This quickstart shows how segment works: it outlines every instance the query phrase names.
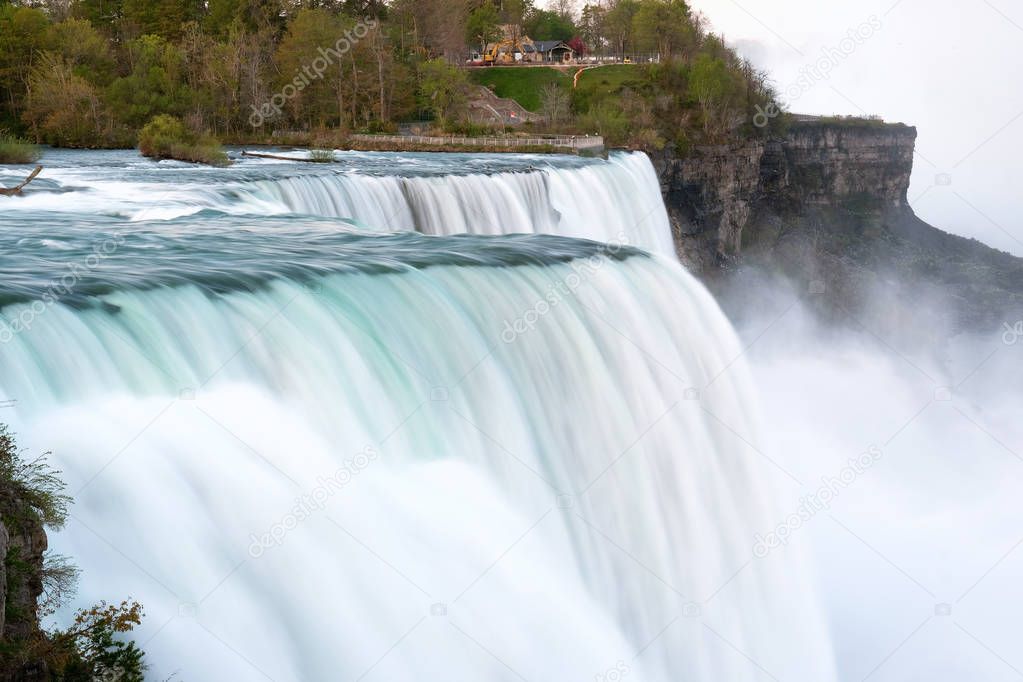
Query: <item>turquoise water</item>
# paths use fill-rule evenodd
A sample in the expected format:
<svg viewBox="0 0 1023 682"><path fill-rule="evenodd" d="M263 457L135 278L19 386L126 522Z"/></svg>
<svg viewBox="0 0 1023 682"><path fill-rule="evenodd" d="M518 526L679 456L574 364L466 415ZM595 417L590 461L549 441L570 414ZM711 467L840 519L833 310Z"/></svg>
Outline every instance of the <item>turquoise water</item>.
<svg viewBox="0 0 1023 682"><path fill-rule="evenodd" d="M75 606L132 596L146 604L147 620L139 632L155 681L176 672L188 680L520 680L631 679L656 681L756 679L749 657L781 679L833 679L829 638L808 580L790 563L752 562L750 538L784 510L769 480L778 474L768 457L748 446L760 429L740 343L708 292L675 261L665 211L646 156L622 154L606 161L529 157L345 155L341 169L249 161L226 171L147 161L123 152L53 153L38 189L5 205L0 243L0 399L14 404L3 415L32 449L52 449L77 501L69 524L52 542L85 570Z"/></svg>

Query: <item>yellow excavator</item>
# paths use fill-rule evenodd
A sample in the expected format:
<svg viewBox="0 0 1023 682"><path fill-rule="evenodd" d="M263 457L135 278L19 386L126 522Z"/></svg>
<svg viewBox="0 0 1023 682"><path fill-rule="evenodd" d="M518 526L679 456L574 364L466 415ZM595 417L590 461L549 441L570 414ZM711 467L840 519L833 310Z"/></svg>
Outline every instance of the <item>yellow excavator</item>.
<svg viewBox="0 0 1023 682"><path fill-rule="evenodd" d="M527 54L526 47L530 47L530 52L535 52L535 47L533 41L529 38L524 36L516 39L507 39L497 42L489 44L483 55L483 61L484 65L506 64L516 64L515 53L520 53L524 56Z"/></svg>

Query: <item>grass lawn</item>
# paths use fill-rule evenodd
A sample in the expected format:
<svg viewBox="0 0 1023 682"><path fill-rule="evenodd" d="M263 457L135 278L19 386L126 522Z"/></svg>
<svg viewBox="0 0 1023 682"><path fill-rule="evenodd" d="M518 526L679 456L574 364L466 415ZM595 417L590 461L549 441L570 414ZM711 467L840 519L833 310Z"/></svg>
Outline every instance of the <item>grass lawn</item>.
<svg viewBox="0 0 1023 682"><path fill-rule="evenodd" d="M492 86L498 96L515 100L528 111L537 112L541 106L541 93L544 85L553 82L569 90L572 85L572 75L547 67L488 67L472 69L469 74L471 81L479 85Z"/></svg>
<svg viewBox="0 0 1023 682"><path fill-rule="evenodd" d="M580 76L577 90L583 95L616 93L625 85L631 82L638 82L642 80L644 71L634 65L608 65L585 70Z"/></svg>

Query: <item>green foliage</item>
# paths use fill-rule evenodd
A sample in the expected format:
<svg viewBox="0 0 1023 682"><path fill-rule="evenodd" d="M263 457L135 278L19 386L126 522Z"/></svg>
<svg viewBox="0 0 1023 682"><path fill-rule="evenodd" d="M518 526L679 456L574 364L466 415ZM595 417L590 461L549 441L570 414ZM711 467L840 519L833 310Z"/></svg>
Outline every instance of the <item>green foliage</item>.
<svg viewBox="0 0 1023 682"><path fill-rule="evenodd" d="M698 31L691 19L689 6L682 0L648 0L640 3L632 19L632 30L637 49L641 52L659 53L663 58L689 55L696 48L698 41Z"/></svg>
<svg viewBox="0 0 1023 682"><path fill-rule="evenodd" d="M54 643L54 660L62 674L60 678L66 682L87 682L109 679L127 682L143 682L145 667L143 653L134 642L121 639L122 635L141 623L144 614L141 604L127 600L118 605L111 605L104 602L91 608L78 611L71 627L52 633L51 637Z"/></svg>
<svg viewBox="0 0 1023 682"><path fill-rule="evenodd" d="M731 73L723 60L704 54L698 57L692 69L691 82L691 90L695 99L701 102L710 102L724 99L728 94L733 82Z"/></svg>
<svg viewBox="0 0 1023 682"><path fill-rule="evenodd" d="M488 125L468 122L462 122L460 123L450 123L444 127L444 132L455 135L470 137L479 137L498 136L505 133L504 127L496 127Z"/></svg>
<svg viewBox="0 0 1023 682"><path fill-rule="evenodd" d="M0 163L5 164L24 164L33 163L39 159L40 155L40 151L38 146L26 140L14 136L0 130Z"/></svg>
<svg viewBox="0 0 1023 682"><path fill-rule="evenodd" d="M491 87L498 96L513 99L526 109L533 112L540 111L542 103L542 92L547 85L552 84L567 91L572 86L572 77L558 70L547 67L522 68L518 67L489 67L491 68L473 70L469 75L474 83Z"/></svg>
<svg viewBox="0 0 1023 682"><path fill-rule="evenodd" d="M768 78L703 27L703 19L683 0L618 0L612 3L587 3L575 19L560 1L543 8L531 0L316 0L308 3L279 0L72 0L69 18L41 0L13 3L0 1L0 128L60 147L132 146L145 123L163 114L188 122L186 127L238 142L269 142L273 133L309 136L310 131L336 129L342 138L352 131L394 131L400 121L431 116L448 128L460 126L466 117L470 80L543 115L550 130L591 132L594 125L614 132L619 143L653 148L667 140L683 145L721 143L744 136L770 137L784 133L785 116L761 114L777 102ZM582 40L593 51L632 56L660 53L659 62L586 69L574 88L571 73L545 68L458 69L470 49L499 38L501 23L517 24L535 40ZM204 158L201 154L179 149L180 155ZM566 94L572 101L566 116L563 104ZM630 119L623 133L621 116Z"/></svg>
<svg viewBox="0 0 1023 682"><path fill-rule="evenodd" d="M331 163L336 160L335 155L333 150L323 149L312 149L309 153L309 160L315 163Z"/></svg>
<svg viewBox="0 0 1023 682"><path fill-rule="evenodd" d="M52 679L67 682L94 682L98 680L123 680L127 682L142 682L145 668L143 653L134 642L125 640L125 635L142 622L143 610L137 602L125 601L118 605L100 604L92 608L78 611L70 627L47 632L39 627L38 618L51 615L73 595L79 571L68 558L47 552L40 563L37 556L24 556L20 543L12 543L3 559L7 583L5 614L7 628L0 642L0 680L37 679L30 671L48 670ZM34 536L44 527L58 530L66 520L71 499L64 493L65 485L58 472L48 464L46 455L26 460L6 426L0 424L0 519L13 540L17 536ZM13 598L27 593L28 601Z"/></svg>
<svg viewBox="0 0 1023 682"><path fill-rule="evenodd" d="M47 40L48 18L41 10L19 6L0 4L0 103L0 126L6 126L16 130L19 123L28 75L31 70L34 57L46 47Z"/></svg>
<svg viewBox="0 0 1023 682"><path fill-rule="evenodd" d="M642 86L645 72L642 67L618 65L588 69L581 74L576 87L572 92L572 107L579 114L585 114L604 105L616 106L622 92L628 89L633 90Z"/></svg>
<svg viewBox="0 0 1023 682"><path fill-rule="evenodd" d="M211 138L200 136L190 130L177 118L167 115L158 115L145 125L139 134L139 150L145 156L156 159L174 159L189 162L220 166L230 165L230 161L218 142Z"/></svg>
<svg viewBox="0 0 1023 682"><path fill-rule="evenodd" d="M599 134L610 144L622 144L626 138L630 123L620 107L609 101L604 101L596 104L579 117L579 124L583 131Z"/></svg>
<svg viewBox="0 0 1023 682"><path fill-rule="evenodd" d="M181 115L191 106L194 95L183 81L184 63L180 51L162 37L155 35L145 35L128 44L128 51L133 67L129 75L116 79L109 87L106 98L110 108L118 120L137 128L157 114Z"/></svg>
<svg viewBox="0 0 1023 682"><path fill-rule="evenodd" d="M61 529L65 523L71 498L64 493L65 485L60 476L60 472L49 465L47 453L30 460L23 459L12 434L5 425L0 425L0 507L5 513L5 523L13 522L19 528L29 523L38 523L51 529ZM12 514L17 509L17 515L12 518L7 514Z"/></svg>
<svg viewBox="0 0 1023 682"><path fill-rule="evenodd" d="M466 41L470 44L485 47L487 43L495 41L500 37L500 19L498 11L494 4L488 1L471 11L468 17L466 27Z"/></svg>
<svg viewBox="0 0 1023 682"><path fill-rule="evenodd" d="M196 0L123 0L122 11L124 21L139 33L155 35L170 40L175 40L181 37L182 28L187 22L198 20L203 10L203 3Z"/></svg>
<svg viewBox="0 0 1023 682"><path fill-rule="evenodd" d="M627 50L634 49L633 40L634 33L633 20L640 7L640 3L635 0L620 0L617 4L604 15L602 33L613 50L619 54L625 54Z"/></svg>
<svg viewBox="0 0 1023 682"><path fill-rule="evenodd" d="M73 15L88 22L93 26L111 35L115 33L116 25L123 19L123 0L76 0L72 6Z"/></svg>
<svg viewBox="0 0 1023 682"><path fill-rule="evenodd" d="M50 27L47 40L50 51L60 55L70 64L76 75L97 84L106 86L115 76L116 64L112 55L108 39L104 36L86 20L70 18Z"/></svg>
<svg viewBox="0 0 1023 682"><path fill-rule="evenodd" d="M829 126L837 128L848 128L852 129L861 128L879 128L891 126L901 127L906 128L905 124L899 123L888 123L882 118L878 116L825 116L816 118L812 121L816 124Z"/></svg>
<svg viewBox="0 0 1023 682"><path fill-rule="evenodd" d="M442 59L434 59L422 63L419 68L419 98L421 109L430 112L435 119L443 123L459 118L464 112L467 104L469 84L465 71L453 66Z"/></svg>
<svg viewBox="0 0 1023 682"><path fill-rule="evenodd" d="M75 67L71 61L54 52L44 52L30 74L23 118L37 138L56 146L71 147L123 146L131 143L132 133L113 124L97 90L89 81L75 73Z"/></svg>
<svg viewBox="0 0 1023 682"><path fill-rule="evenodd" d="M538 10L531 13L523 26L523 32L534 40L559 40L567 42L578 32L570 17L564 16L552 11Z"/></svg>
<svg viewBox="0 0 1023 682"><path fill-rule="evenodd" d="M283 88L289 88L295 91L295 95L289 98L286 104L294 118L312 127L321 126L331 123L337 125L347 117L346 94L343 63L337 60L329 61L318 52L326 47L332 47L350 26L346 26L336 15L321 9L303 9L296 14L276 52L276 58L281 74L276 84L279 92ZM303 67L310 67L315 61L317 66L325 65L320 78L310 79L302 73Z"/></svg>

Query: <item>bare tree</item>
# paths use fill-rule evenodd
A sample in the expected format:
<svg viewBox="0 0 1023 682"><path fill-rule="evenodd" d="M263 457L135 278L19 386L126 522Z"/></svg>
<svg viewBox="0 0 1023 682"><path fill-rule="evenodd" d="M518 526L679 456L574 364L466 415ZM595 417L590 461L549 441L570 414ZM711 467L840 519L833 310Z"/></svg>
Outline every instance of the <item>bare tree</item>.
<svg viewBox="0 0 1023 682"><path fill-rule="evenodd" d="M553 82L549 82L542 87L541 92L541 109L542 115L547 123L551 125L564 121L568 116L570 103L568 94L564 89Z"/></svg>

